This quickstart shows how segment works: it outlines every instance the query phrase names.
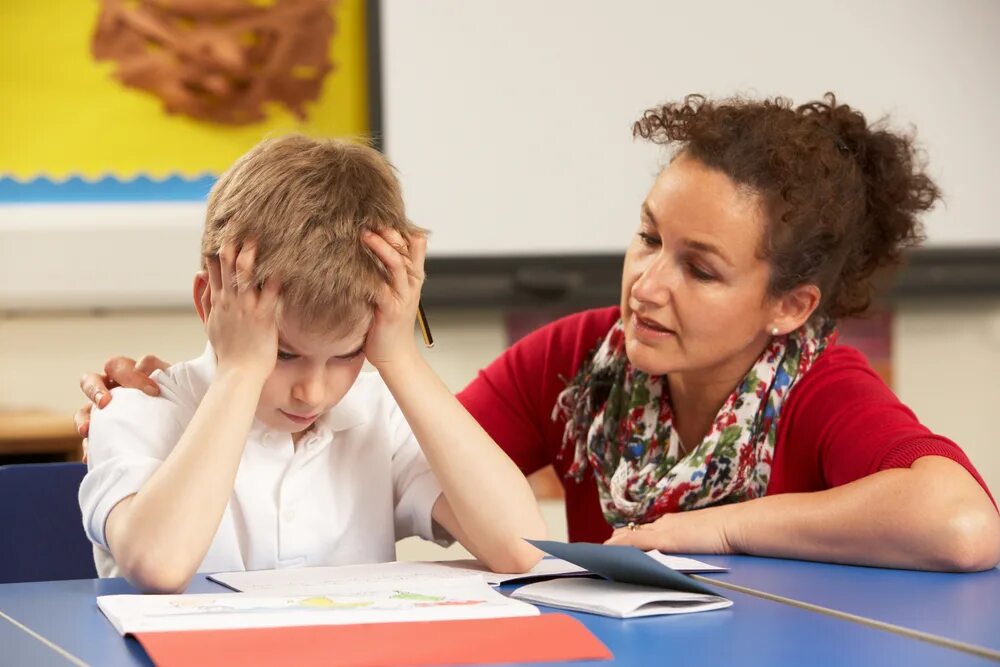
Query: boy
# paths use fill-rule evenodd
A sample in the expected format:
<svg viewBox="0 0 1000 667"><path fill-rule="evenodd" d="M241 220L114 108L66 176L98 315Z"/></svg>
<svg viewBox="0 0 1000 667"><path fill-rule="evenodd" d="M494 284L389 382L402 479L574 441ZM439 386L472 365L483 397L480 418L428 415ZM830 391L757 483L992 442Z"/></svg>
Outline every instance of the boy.
<svg viewBox="0 0 1000 667"><path fill-rule="evenodd" d="M367 146L293 136L263 142L229 168L211 191L201 249L203 270L194 276L194 302L210 341L203 355L157 375L162 394L155 398L136 390L116 389L114 402L93 414L90 432L88 473L79 490L83 519L101 576L124 576L143 591L182 591L196 572L392 561L395 541L411 534L442 541L452 535L496 572L529 570L541 555L520 538L544 535L542 520L526 479L422 360L413 335L426 246L425 234L406 220L398 182L384 157ZM365 357L379 373L360 373Z"/></svg>

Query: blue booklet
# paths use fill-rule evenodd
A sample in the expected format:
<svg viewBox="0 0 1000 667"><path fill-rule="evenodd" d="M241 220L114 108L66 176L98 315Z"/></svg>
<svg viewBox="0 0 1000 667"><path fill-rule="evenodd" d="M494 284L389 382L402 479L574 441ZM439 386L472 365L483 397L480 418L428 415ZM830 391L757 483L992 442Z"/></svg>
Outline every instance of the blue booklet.
<svg viewBox="0 0 1000 667"><path fill-rule="evenodd" d="M532 544L546 553L581 567L603 579L563 578L523 586L511 593L511 597L539 604L626 619L646 616L700 612L725 609L733 603L701 583L667 566L635 547L615 545L528 540Z"/></svg>
<svg viewBox="0 0 1000 667"><path fill-rule="evenodd" d="M539 549L551 555L579 566L606 579L623 583L710 595L718 595L715 591L693 579L660 563L639 549L629 546L586 543L566 543L544 540L525 540Z"/></svg>

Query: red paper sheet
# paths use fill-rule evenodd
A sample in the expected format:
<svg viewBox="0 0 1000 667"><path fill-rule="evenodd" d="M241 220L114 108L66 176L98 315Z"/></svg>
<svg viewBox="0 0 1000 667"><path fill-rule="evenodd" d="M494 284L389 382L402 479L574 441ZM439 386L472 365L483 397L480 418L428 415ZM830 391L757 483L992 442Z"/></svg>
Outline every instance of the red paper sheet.
<svg viewBox="0 0 1000 667"><path fill-rule="evenodd" d="M578 620L563 614L545 614L540 616L495 619L326 626L289 627L258 629L137 633L136 637L154 663L162 667L201 665L238 665L242 667L285 666L388 667L400 665L437 665L532 662L595 659L611 659L611 652Z"/></svg>

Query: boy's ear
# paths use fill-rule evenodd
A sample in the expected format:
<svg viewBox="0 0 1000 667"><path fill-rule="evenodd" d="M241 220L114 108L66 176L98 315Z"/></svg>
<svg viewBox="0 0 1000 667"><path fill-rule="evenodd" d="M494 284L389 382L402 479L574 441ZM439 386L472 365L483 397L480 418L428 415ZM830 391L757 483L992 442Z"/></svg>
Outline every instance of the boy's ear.
<svg viewBox="0 0 1000 667"><path fill-rule="evenodd" d="M208 276L206 271L200 271L195 274L193 284L193 299L195 308L198 315L202 322L205 323L211 310L211 294Z"/></svg>

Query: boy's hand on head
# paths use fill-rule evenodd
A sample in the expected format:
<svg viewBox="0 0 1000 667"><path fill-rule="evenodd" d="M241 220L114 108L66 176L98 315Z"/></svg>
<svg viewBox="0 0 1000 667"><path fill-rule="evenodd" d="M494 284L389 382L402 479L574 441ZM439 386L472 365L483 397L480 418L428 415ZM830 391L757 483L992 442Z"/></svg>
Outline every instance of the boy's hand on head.
<svg viewBox="0 0 1000 667"><path fill-rule="evenodd" d="M406 239L397 230L386 229L378 232L366 232L363 240L385 266L389 274L389 283L382 288L377 299L373 322L366 339L365 352L368 361L377 368L396 359L418 354L414 332L414 328L421 291L425 276L424 267L427 240L425 235L418 234Z"/></svg>
<svg viewBox="0 0 1000 667"><path fill-rule="evenodd" d="M278 349L278 337L276 313L280 284L276 278L270 277L262 287L258 287L255 275L256 244L248 241L239 251L230 244L223 245L218 256L208 259L209 288L202 293L202 308L206 315L206 327L209 339L217 356L219 371L232 370L248 371L265 380L275 366Z"/></svg>

